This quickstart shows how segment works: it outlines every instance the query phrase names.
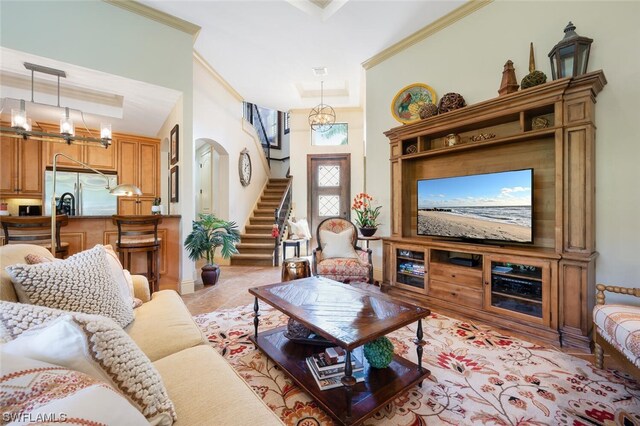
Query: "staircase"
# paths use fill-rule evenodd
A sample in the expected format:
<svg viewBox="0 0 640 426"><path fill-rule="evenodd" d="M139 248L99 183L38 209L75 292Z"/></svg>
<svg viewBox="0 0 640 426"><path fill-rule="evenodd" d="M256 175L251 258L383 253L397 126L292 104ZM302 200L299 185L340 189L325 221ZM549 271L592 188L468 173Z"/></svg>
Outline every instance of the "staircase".
<svg viewBox="0 0 640 426"><path fill-rule="evenodd" d="M274 266L274 255L276 239L271 234L273 225L275 222L274 211L280 208L285 194L289 186L290 179L286 178L282 179L271 178L268 183L250 219L249 223L245 228L245 233L241 234L241 238L240 243L235 246L240 253L232 255L231 260L231 265L257 266Z"/></svg>

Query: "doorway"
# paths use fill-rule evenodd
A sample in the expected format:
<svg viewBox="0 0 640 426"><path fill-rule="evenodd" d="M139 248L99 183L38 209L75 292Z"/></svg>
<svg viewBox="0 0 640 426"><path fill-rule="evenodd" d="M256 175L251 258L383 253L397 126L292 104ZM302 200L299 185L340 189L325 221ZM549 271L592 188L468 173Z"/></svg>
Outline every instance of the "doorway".
<svg viewBox="0 0 640 426"><path fill-rule="evenodd" d="M350 154L318 154L307 156L308 208L309 225L312 230L316 228L322 220L331 217L341 217L350 221L350 206L351 196L350 189L351 185L350 178Z"/></svg>

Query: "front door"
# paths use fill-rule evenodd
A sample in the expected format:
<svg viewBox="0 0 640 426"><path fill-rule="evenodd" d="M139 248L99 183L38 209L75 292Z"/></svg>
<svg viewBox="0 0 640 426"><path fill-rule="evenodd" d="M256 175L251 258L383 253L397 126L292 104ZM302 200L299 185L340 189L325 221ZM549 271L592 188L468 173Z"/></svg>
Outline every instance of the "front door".
<svg viewBox="0 0 640 426"><path fill-rule="evenodd" d="M309 224L314 237L316 228L321 221L330 217L340 217L350 220L350 154L318 154L307 156L308 186L308 212Z"/></svg>

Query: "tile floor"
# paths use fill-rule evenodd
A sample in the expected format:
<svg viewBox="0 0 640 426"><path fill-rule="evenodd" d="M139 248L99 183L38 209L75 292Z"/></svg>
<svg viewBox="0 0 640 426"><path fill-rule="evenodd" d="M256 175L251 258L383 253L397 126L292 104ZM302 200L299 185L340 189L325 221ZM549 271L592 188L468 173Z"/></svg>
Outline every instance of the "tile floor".
<svg viewBox="0 0 640 426"><path fill-rule="evenodd" d="M223 308L231 308L252 303L254 299L248 292L249 288L280 282L281 271L279 267L222 266L220 280L214 287L205 287L200 284L196 286L194 293L182 296L188 308L193 315L211 312ZM593 361L593 355L585 351L572 348L555 348L586 360ZM622 368L618 365L614 365L614 360L606 356L605 361L608 368ZM525 340L532 341L530 337L525 337Z"/></svg>

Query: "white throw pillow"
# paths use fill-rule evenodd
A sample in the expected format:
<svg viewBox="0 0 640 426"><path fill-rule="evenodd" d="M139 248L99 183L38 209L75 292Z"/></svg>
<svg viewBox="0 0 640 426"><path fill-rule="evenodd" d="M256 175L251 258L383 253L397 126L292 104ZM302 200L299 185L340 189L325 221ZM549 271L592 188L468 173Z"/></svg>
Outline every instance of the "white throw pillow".
<svg viewBox="0 0 640 426"><path fill-rule="evenodd" d="M117 389L154 425L171 425L176 418L174 405L169 398L159 373L148 358L126 333L123 329L110 319L102 316L67 312L38 306L7 302L0 302L0 320L1 336L11 339L2 345L2 353L26 357L80 371L98 380L104 381Z"/></svg>
<svg viewBox="0 0 640 426"><path fill-rule="evenodd" d="M113 249L112 245L105 245L104 247L106 251L112 275L113 275L118 285L118 287L124 299L129 301L133 304L133 300L134 294L133 285L130 274L127 270L124 269L119 259L118 255Z"/></svg>
<svg viewBox="0 0 640 426"><path fill-rule="evenodd" d="M79 253L59 262L50 262L31 265L19 264L8 266L6 270L10 276L20 302L71 311L108 316L117 322L123 328L133 321L134 317L132 305L132 298L125 299L123 292L118 285L109 265L108 255L104 246L98 245L93 248Z"/></svg>
<svg viewBox="0 0 640 426"><path fill-rule="evenodd" d="M301 219L297 222L297 224L298 228L300 237L304 239L310 239L312 238L311 234L307 220L305 218Z"/></svg>
<svg viewBox="0 0 640 426"><path fill-rule="evenodd" d="M149 424L143 415L138 411L120 394L111 387L83 373L51 364L2 352L0 354L2 361L0 368L0 394L2 394L2 423L12 425L22 425L40 420L39 424L69 423L87 425L123 425L140 426Z"/></svg>
<svg viewBox="0 0 640 426"><path fill-rule="evenodd" d="M347 229L339 233L335 233L327 230L320 230L320 239L322 243L322 258L359 258L353 246L353 229Z"/></svg>

